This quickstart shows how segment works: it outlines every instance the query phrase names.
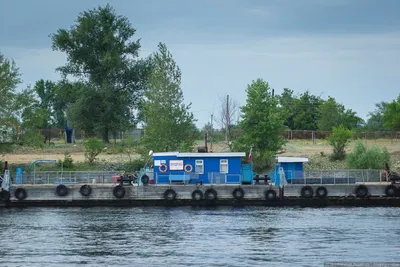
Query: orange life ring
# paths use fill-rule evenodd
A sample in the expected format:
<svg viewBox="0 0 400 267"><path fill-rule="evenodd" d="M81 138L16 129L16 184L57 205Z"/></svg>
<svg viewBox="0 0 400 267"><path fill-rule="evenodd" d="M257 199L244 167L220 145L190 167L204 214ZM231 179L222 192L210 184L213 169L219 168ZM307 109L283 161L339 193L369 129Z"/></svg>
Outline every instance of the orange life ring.
<svg viewBox="0 0 400 267"><path fill-rule="evenodd" d="M166 164L161 164L159 167L159 171L163 173L167 172L168 168ZM163 167L165 168L162 168Z"/></svg>
<svg viewBox="0 0 400 267"><path fill-rule="evenodd" d="M188 172L192 172L193 168L191 164L186 164L184 167L184 171L190 173Z"/></svg>

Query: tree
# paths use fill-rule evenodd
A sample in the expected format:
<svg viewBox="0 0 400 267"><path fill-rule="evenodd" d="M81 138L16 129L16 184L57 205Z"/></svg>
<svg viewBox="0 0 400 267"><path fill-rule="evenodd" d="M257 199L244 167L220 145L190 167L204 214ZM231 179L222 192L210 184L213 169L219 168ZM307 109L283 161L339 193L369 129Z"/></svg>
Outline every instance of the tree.
<svg viewBox="0 0 400 267"><path fill-rule="evenodd" d="M353 150L347 157L347 164L350 169L383 169L386 163L390 165L390 155L386 147L384 148L376 147L378 146L366 147L361 141L357 141Z"/></svg>
<svg viewBox="0 0 400 267"><path fill-rule="evenodd" d="M21 83L20 75L19 70L13 60L6 59L3 54L0 53L0 113L0 122L4 122L9 120L13 115L13 107L16 93L15 90L17 85Z"/></svg>
<svg viewBox="0 0 400 267"><path fill-rule="evenodd" d="M141 60L137 59L140 47L140 42L131 40L136 31L131 25L126 17L117 15L110 5L103 6L83 12L78 16L77 23L68 30L64 29L59 29L56 34L51 35L54 50L65 52L67 56L67 64L57 69L66 77L70 75L89 83L77 100L74 105L73 114L84 113L90 117L74 116L73 125L80 125L89 120L93 121L90 133L101 132L105 142L109 142L109 133L118 130L125 130L133 123L135 110L141 98L147 82L147 77L150 72L150 65L147 59ZM93 112L87 114L86 110L93 108Z"/></svg>
<svg viewBox="0 0 400 267"><path fill-rule="evenodd" d="M352 136L352 131L346 128L342 125L336 127L334 126L332 129L332 134L328 137L328 141L329 143L333 148L333 153L331 157L332 160L343 160L346 156L345 148L347 147Z"/></svg>
<svg viewBox="0 0 400 267"><path fill-rule="evenodd" d="M368 114L369 117L366 124L365 128L370 131L383 131L388 129L384 126L384 121L383 119L386 108L387 103L383 101L375 104L376 109Z"/></svg>
<svg viewBox="0 0 400 267"><path fill-rule="evenodd" d="M151 150L156 151L192 151L195 142L197 137L197 130L194 124L195 120L190 110L191 104L185 106L183 94L180 87L181 81L181 72L165 44L159 43L157 52L152 55L152 60L153 70L150 76L149 83L149 88L145 93L145 100L142 105L145 124L144 130L145 134L142 140L143 148L147 151Z"/></svg>
<svg viewBox="0 0 400 267"><path fill-rule="evenodd" d="M236 124L239 119L240 115L240 111L238 102L234 100L228 95L224 95L223 97L220 97L220 106L219 115L217 118L217 123L225 135L225 141L231 151L232 148L232 143L234 131Z"/></svg>
<svg viewBox="0 0 400 267"><path fill-rule="evenodd" d="M286 88L282 89L284 90L282 94L278 96L279 100L279 103L282 108L282 115L284 116L285 120L285 126L286 126L290 129L295 129L294 120L296 116L296 107L298 100L298 98L297 98L293 95L294 91L289 89L290 88Z"/></svg>
<svg viewBox="0 0 400 267"><path fill-rule="evenodd" d="M262 79L258 79L249 84L246 90L247 96L246 105L241 108L242 114L242 120L238 123L243 132L242 136L235 141L235 150L249 151L252 146L254 167L258 171L264 170L270 167L271 159L282 146L284 144L284 140L281 134L284 127L284 119L281 115L280 109L278 106L278 98L273 96L268 83Z"/></svg>
<svg viewBox="0 0 400 267"><path fill-rule="evenodd" d="M395 130L400 130L400 94L395 101L394 99L392 102L391 102L385 105L385 110L383 116L384 126L390 129Z"/></svg>
<svg viewBox="0 0 400 267"><path fill-rule="evenodd" d="M319 117L317 123L319 130L327 131L331 131L332 127L342 125L346 128L351 129L357 128L362 119L357 116L356 113L349 109L346 110L344 106L336 102L335 98L329 96L328 100L321 103L318 108Z"/></svg>
<svg viewBox="0 0 400 267"><path fill-rule="evenodd" d="M318 130L317 122L320 115L318 111L319 107L323 102L320 97L314 96L307 91L301 95L295 106L295 111L296 115L294 118L294 129L299 130Z"/></svg>

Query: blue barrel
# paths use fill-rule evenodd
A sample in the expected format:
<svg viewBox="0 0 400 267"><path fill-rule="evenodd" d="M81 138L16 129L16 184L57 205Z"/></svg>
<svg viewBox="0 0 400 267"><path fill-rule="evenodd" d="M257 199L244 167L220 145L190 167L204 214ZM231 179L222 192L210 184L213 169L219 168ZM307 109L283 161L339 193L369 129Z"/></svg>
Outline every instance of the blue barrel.
<svg viewBox="0 0 400 267"><path fill-rule="evenodd" d="M242 177L242 182L245 183L250 183L252 184L253 177L252 166L251 164L243 164L241 169Z"/></svg>
<svg viewBox="0 0 400 267"><path fill-rule="evenodd" d="M17 168L16 171L16 178L15 183L18 184L23 184L23 183L22 169L21 168Z"/></svg>

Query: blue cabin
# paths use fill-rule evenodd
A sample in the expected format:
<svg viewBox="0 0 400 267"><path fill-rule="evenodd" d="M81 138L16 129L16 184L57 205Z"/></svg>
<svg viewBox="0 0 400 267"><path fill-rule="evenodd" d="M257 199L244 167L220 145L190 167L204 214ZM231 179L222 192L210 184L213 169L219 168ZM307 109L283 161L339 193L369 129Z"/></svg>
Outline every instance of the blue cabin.
<svg viewBox="0 0 400 267"><path fill-rule="evenodd" d="M279 184L280 178L280 174L279 170L281 167L285 175L285 177L288 183L304 183L304 174L303 163L308 162L308 158L288 157L278 157L277 159L277 163L278 163L275 167L273 177L274 175L274 179L271 179L277 184Z"/></svg>
<svg viewBox="0 0 400 267"><path fill-rule="evenodd" d="M210 153L191 153L169 152L163 152L159 153L153 153L152 157L153 161L154 175L154 184L169 184L173 183L194 184L200 183L207 184L239 184L243 182L243 179L249 179L251 175L244 175L241 162L246 153L242 152ZM245 169L246 174L250 171L247 166Z"/></svg>

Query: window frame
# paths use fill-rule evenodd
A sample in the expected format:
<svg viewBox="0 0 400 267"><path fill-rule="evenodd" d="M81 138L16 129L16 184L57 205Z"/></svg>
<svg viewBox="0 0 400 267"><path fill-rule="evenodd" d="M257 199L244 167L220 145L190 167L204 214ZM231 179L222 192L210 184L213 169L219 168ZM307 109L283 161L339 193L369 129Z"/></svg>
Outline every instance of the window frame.
<svg viewBox="0 0 400 267"><path fill-rule="evenodd" d="M229 160L227 159L220 159L220 173L225 173L225 174L229 173ZM225 166L226 164L226 172L223 172L222 170L222 166ZM227 163L224 163L225 162Z"/></svg>
<svg viewBox="0 0 400 267"><path fill-rule="evenodd" d="M204 160L195 160L195 173L200 174L204 174ZM198 171L198 165L199 167L201 165L201 170L203 171L199 172ZM200 162L201 164L199 164Z"/></svg>

